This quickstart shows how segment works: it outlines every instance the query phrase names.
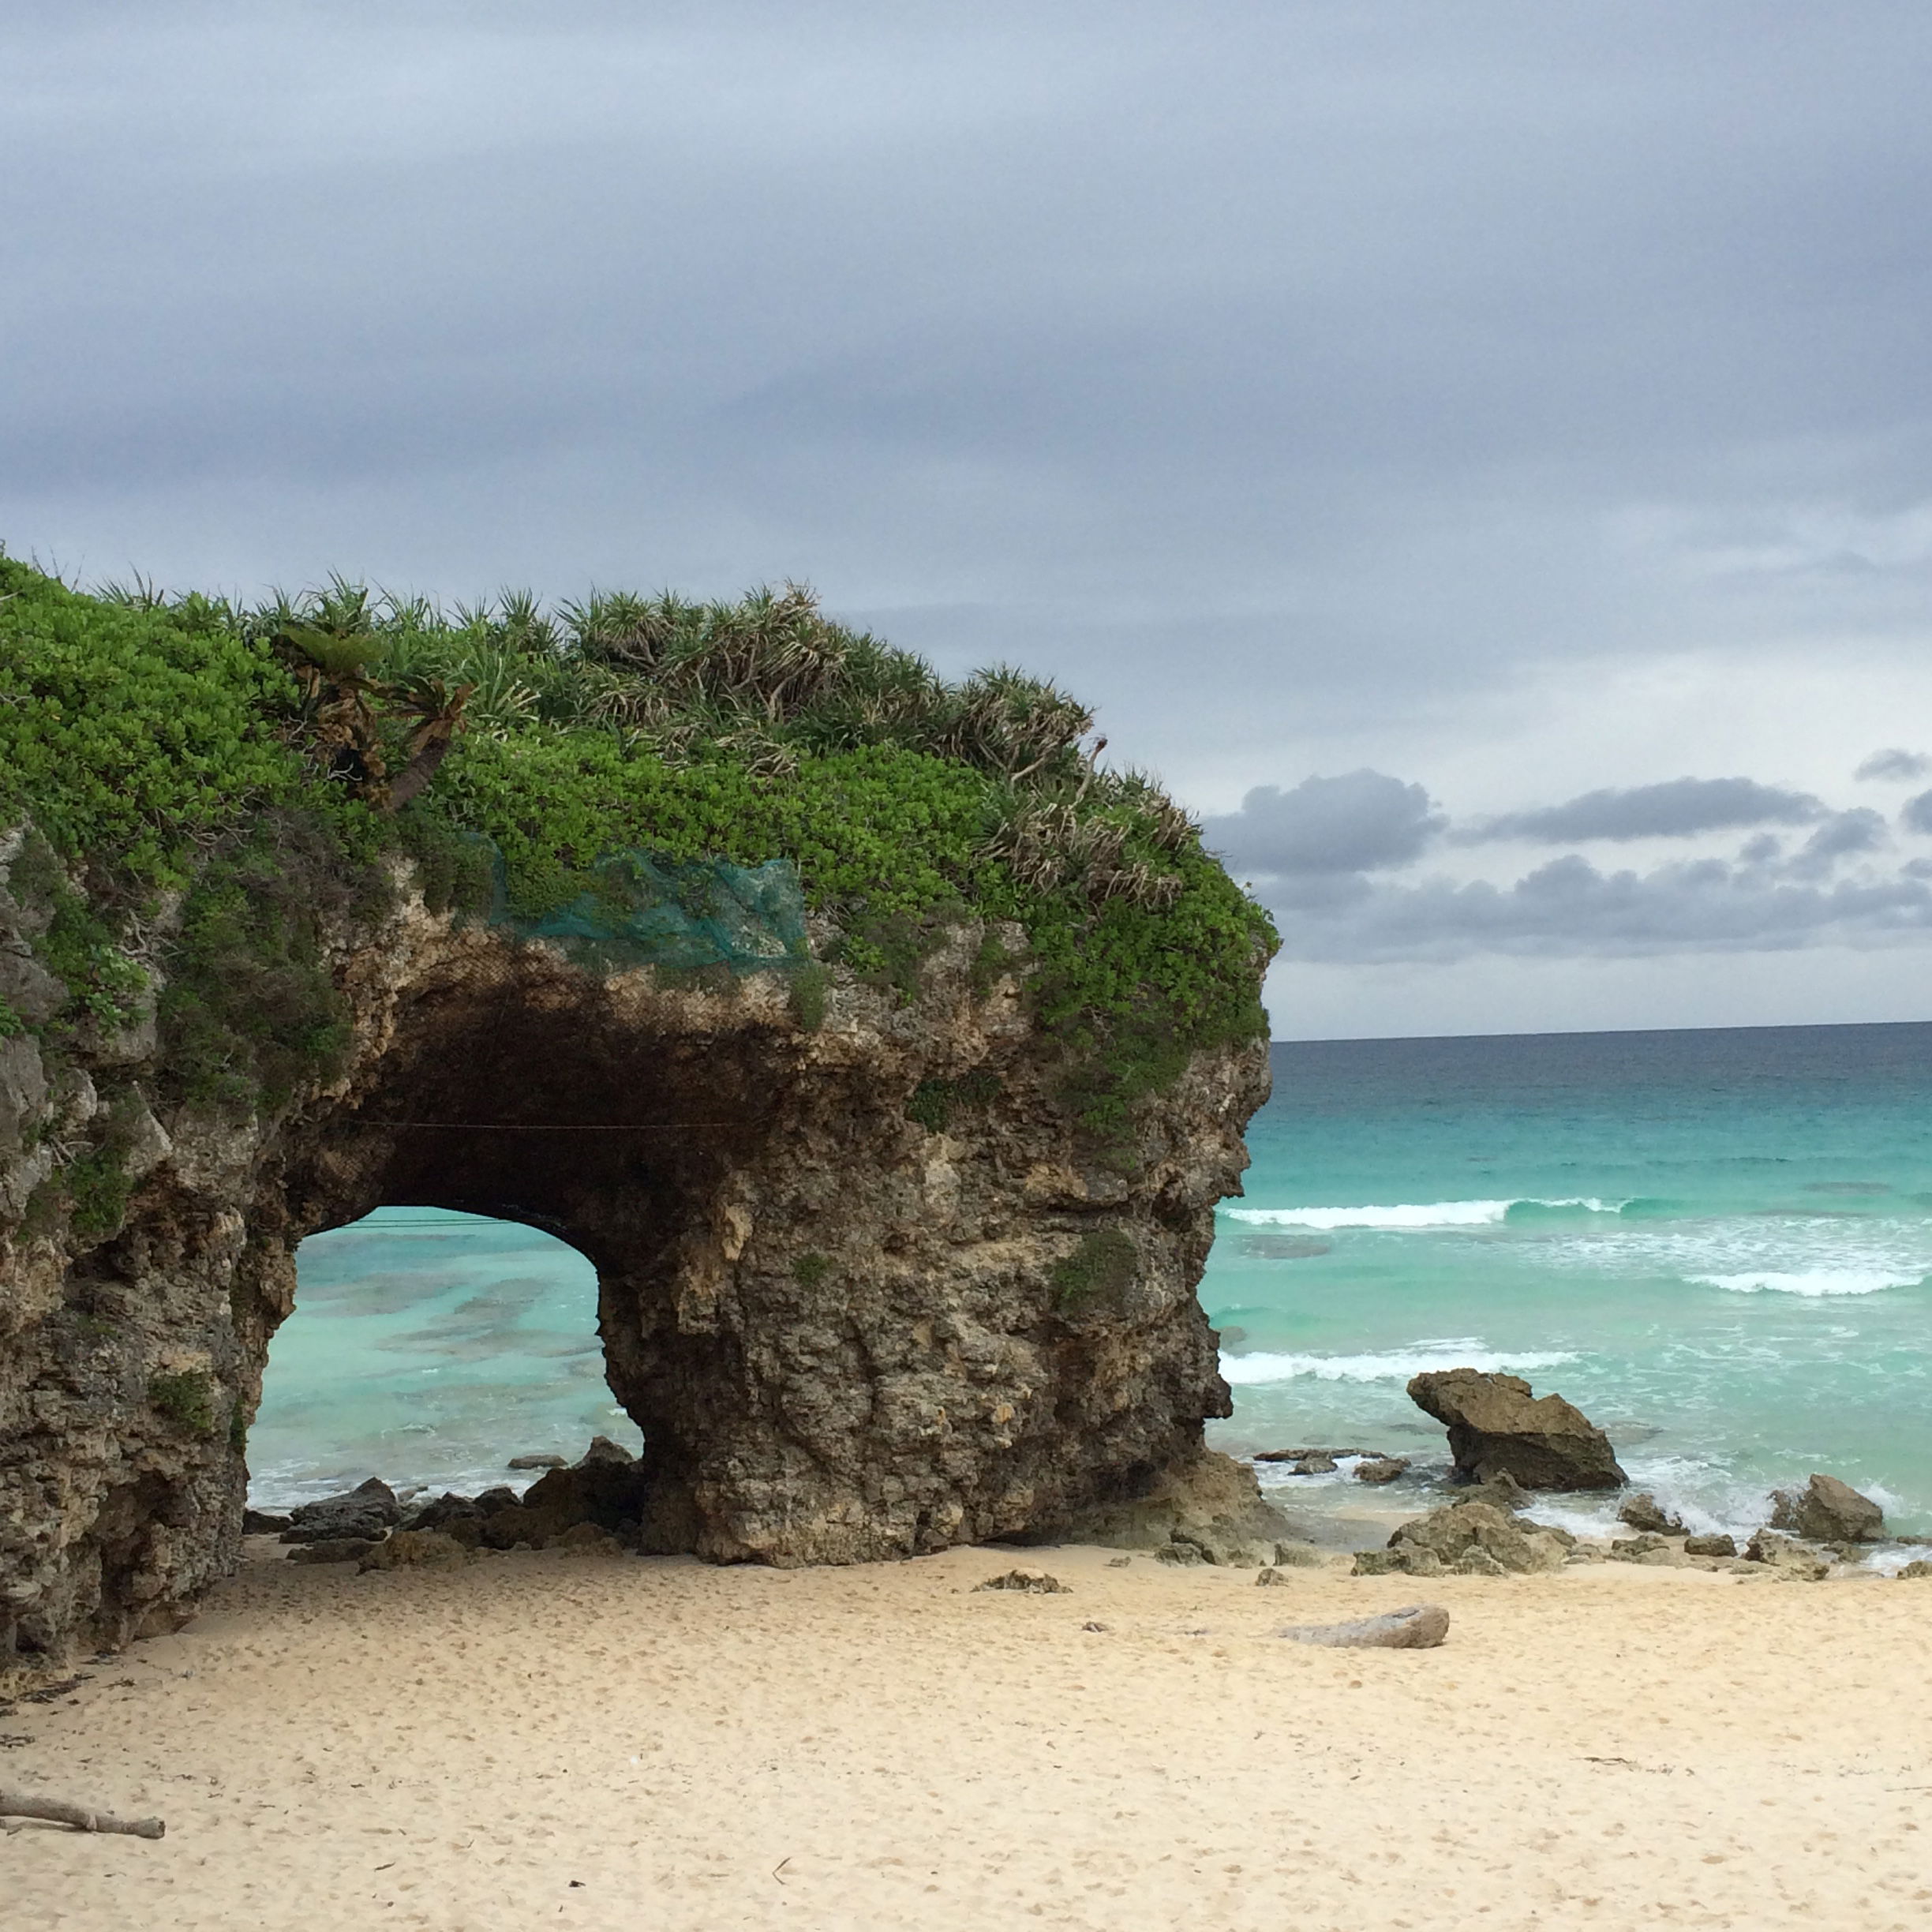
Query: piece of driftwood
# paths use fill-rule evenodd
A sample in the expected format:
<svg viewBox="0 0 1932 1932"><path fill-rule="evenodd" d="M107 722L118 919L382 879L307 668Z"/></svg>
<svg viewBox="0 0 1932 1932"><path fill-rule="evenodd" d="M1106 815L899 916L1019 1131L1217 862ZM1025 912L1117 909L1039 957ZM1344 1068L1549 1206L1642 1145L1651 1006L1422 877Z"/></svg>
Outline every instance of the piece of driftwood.
<svg viewBox="0 0 1932 1932"><path fill-rule="evenodd" d="M1282 1638L1307 1644L1332 1647L1428 1648L1442 1645L1449 1630L1449 1615L1445 1607L1433 1604L1413 1605L1381 1615L1333 1624L1284 1627L1276 1634Z"/></svg>
<svg viewBox="0 0 1932 1932"><path fill-rule="evenodd" d="M165 1825L159 1818L125 1819L83 1806L47 1797L0 1789L0 1818L17 1817L66 1825L82 1832L118 1833L158 1840L164 1836Z"/></svg>

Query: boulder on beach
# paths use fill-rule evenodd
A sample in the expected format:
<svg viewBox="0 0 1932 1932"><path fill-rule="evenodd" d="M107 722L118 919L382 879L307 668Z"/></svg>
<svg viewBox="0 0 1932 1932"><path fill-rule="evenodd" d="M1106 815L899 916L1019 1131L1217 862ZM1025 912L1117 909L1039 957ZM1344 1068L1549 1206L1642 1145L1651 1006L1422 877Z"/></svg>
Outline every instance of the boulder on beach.
<svg viewBox="0 0 1932 1932"><path fill-rule="evenodd" d="M1677 1537L1685 1534L1685 1526L1679 1518L1664 1511L1650 1492L1638 1492L1625 1500L1618 1511L1619 1520L1638 1531L1663 1536Z"/></svg>
<svg viewBox="0 0 1932 1932"><path fill-rule="evenodd" d="M352 1538L372 1540L397 1525L403 1511L395 1492L379 1478L371 1478L354 1489L301 1506L291 1512L289 1527L280 1533L283 1542L297 1544Z"/></svg>
<svg viewBox="0 0 1932 1932"><path fill-rule="evenodd" d="M292 1526L290 1515L261 1511L249 1507L244 1511L242 1529L245 1536L279 1534Z"/></svg>
<svg viewBox="0 0 1932 1932"><path fill-rule="evenodd" d="M1527 1489L1558 1491L1622 1488L1627 1480L1606 1436L1570 1403L1556 1394L1536 1398L1528 1381L1512 1375L1458 1368L1418 1374L1406 1385L1410 1398L1427 1413L1446 1425L1456 1474L1464 1480L1481 1481L1505 1473Z"/></svg>
<svg viewBox="0 0 1932 1932"><path fill-rule="evenodd" d="M1898 1580L1915 1580L1932 1578L1932 1560L1917 1559L1904 1565L1896 1574Z"/></svg>
<svg viewBox="0 0 1932 1932"><path fill-rule="evenodd" d="M1609 1553L1611 1560L1649 1564L1653 1567L1666 1567L1681 1559L1676 1545L1663 1534L1645 1532L1634 1537L1612 1540Z"/></svg>
<svg viewBox="0 0 1932 1932"><path fill-rule="evenodd" d="M1773 1492L1771 1528L1821 1542L1859 1542L1874 1540L1882 1533L1883 1515L1879 1505L1840 1480L1826 1474L1813 1473L1803 1491Z"/></svg>
<svg viewBox="0 0 1932 1932"><path fill-rule="evenodd" d="M1468 1501L1452 1503L1397 1527L1383 1550L1361 1552L1355 1559L1354 1574L1402 1573L1417 1575L1529 1574L1563 1568L1576 1541L1560 1528L1521 1520L1487 1502Z"/></svg>

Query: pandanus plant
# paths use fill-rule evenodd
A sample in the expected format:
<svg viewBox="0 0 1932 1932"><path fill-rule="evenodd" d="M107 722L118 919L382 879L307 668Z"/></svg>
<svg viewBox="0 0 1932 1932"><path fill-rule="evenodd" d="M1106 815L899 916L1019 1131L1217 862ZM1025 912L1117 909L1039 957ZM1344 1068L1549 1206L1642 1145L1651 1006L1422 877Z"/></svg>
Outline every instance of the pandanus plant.
<svg viewBox="0 0 1932 1932"><path fill-rule="evenodd" d="M370 631L366 592L339 586L337 593L319 598L307 621L288 616L273 631L274 648L295 679L301 703L291 735L324 769L355 795L386 812L398 811L425 788L447 755L461 724L471 687L451 687L440 678L417 673L388 681L371 675L388 654L388 641ZM402 763L391 776L382 727L393 720L403 724Z"/></svg>

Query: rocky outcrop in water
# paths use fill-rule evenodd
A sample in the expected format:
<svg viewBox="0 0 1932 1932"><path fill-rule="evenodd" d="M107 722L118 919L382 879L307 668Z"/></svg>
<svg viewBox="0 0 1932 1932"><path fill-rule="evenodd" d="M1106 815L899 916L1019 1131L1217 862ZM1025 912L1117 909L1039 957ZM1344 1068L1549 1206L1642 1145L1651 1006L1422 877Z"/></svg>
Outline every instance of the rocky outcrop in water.
<svg viewBox="0 0 1932 1932"><path fill-rule="evenodd" d="M1555 1394L1536 1398L1528 1382L1516 1376L1460 1368L1417 1375L1407 1385L1408 1395L1421 1410L1446 1426L1456 1473L1462 1480L1481 1481L1506 1474L1526 1489L1561 1491L1620 1488L1627 1481L1607 1437L1570 1403Z"/></svg>
<svg viewBox="0 0 1932 1932"><path fill-rule="evenodd" d="M1204 1512L1231 1545L1279 1521L1202 1451L1202 1418L1229 1413L1212 1337L1195 1297L1218 1199L1239 1189L1245 1123L1267 1093L1266 1048L1256 1042L1198 1052L1108 1140L1083 1130L1020 987L1022 933L964 923L916 963L912 995L834 970L809 1001L782 972L698 975L591 970L548 944L432 914L407 893L372 935L328 941L350 1043L337 1074L271 1114L234 1118L165 1102L152 1017L51 1064L25 1033L0 1040L0 1669L174 1627L236 1560L242 1534L245 1447L271 1338L294 1305L296 1244L388 1203L429 1204L531 1222L571 1241L596 1265L607 1378L647 1442L618 1523L642 1549L790 1565L897 1556L987 1538L1045 1536L1155 1494L1166 1537L1188 1518L1187 1483L1226 1491ZM28 1015L54 998L20 941L18 905L0 899L0 964L12 1010ZM91 1193L47 1189L69 1149L111 1118L111 1170ZM385 1529L379 1508L316 1530L336 1544ZM582 1470L546 1475L515 1510L543 1513L549 1485L582 1489Z"/></svg>
<svg viewBox="0 0 1932 1932"><path fill-rule="evenodd" d="M1773 1492L1771 1528L1820 1542L1861 1542L1878 1539L1883 1530L1883 1512L1879 1505L1840 1480L1826 1474L1814 1473L1804 1490Z"/></svg>

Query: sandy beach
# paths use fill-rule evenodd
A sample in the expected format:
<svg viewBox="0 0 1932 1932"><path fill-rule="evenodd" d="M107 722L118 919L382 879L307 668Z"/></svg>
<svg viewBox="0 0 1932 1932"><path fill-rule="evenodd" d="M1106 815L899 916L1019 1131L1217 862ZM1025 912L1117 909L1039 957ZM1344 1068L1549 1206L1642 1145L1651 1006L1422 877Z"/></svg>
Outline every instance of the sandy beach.
<svg viewBox="0 0 1932 1932"><path fill-rule="evenodd" d="M264 1544L190 1627L97 1664L73 1694L0 1719L0 1780L167 1820L158 1844L27 1825L0 1839L8 1930L331 1927L962 1927L1017 1922L1084 1928L1346 1929L1643 1925L1911 1928L1932 1922L1932 1584L1847 1580L1811 1586L1608 1564L1511 1579L1351 1578L1339 1566L1259 1589L1251 1571L1174 1567L1088 1548L1023 1553L1070 1586L1054 1597L975 1591L1016 1553L968 1548L902 1564L792 1571L541 1552L394 1574L290 1565ZM1324 1651L1279 1640L1279 1626L1390 1609L1421 1594L1451 1608L1448 1643L1426 1653Z"/></svg>

